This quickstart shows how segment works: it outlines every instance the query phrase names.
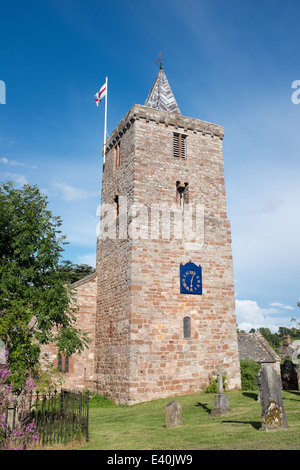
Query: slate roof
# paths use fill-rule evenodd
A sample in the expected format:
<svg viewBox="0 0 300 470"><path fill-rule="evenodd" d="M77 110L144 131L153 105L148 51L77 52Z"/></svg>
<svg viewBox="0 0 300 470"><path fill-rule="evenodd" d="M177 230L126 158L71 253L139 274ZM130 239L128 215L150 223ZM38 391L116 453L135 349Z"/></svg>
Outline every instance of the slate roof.
<svg viewBox="0 0 300 470"><path fill-rule="evenodd" d="M280 361L280 357L276 353L270 345L265 339L258 331L254 333L238 333L238 345L239 349L240 359L254 360L256 362L276 362Z"/></svg>
<svg viewBox="0 0 300 470"><path fill-rule="evenodd" d="M181 116L181 113L175 98L161 64L159 72L157 77L147 98L144 105L151 108L163 110L171 113L180 114Z"/></svg>

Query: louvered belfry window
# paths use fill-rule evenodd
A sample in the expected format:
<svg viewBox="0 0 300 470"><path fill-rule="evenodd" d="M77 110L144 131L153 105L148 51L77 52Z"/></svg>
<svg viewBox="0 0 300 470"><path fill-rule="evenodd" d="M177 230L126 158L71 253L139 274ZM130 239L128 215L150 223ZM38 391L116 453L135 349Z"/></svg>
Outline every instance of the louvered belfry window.
<svg viewBox="0 0 300 470"><path fill-rule="evenodd" d="M174 133L173 138L173 151L174 157L179 158L185 159L186 157L186 136L182 134L176 133Z"/></svg>

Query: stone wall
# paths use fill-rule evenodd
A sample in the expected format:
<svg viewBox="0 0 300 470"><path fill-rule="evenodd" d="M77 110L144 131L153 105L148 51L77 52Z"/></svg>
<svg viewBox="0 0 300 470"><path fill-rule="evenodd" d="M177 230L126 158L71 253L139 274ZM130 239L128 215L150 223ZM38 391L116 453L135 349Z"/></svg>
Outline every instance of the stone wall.
<svg viewBox="0 0 300 470"><path fill-rule="evenodd" d="M77 300L76 303L77 308L74 312L77 318L76 327L80 329L83 333L88 333L90 341L89 347L80 354L74 354L69 359L69 371L65 374L65 357L62 357L63 387L69 389L75 390L76 389L81 390L87 388L93 391L94 387L94 364L95 330L96 307L97 285L96 275L93 274L73 284L73 288L74 294ZM58 367L58 360L57 351L54 345L50 345L42 347L42 354L47 354L49 362Z"/></svg>
<svg viewBox="0 0 300 470"><path fill-rule="evenodd" d="M114 222L120 222L120 217L117 218L115 196L124 196L128 201L133 202L134 181L134 128L129 122L127 127L120 129L122 136L120 151L120 166L116 168L116 145L119 141L119 135L114 139L110 137L111 147L107 152L105 167L103 171L102 192L101 204L103 213L102 227L103 235L98 237L97 254L98 289L96 327L96 361L95 365L96 381L96 389L98 393L103 394L121 403L127 403L129 383L130 326L131 314L131 263L132 243L130 238L120 239L110 231L110 224L115 228ZM105 205L109 207L105 213Z"/></svg>

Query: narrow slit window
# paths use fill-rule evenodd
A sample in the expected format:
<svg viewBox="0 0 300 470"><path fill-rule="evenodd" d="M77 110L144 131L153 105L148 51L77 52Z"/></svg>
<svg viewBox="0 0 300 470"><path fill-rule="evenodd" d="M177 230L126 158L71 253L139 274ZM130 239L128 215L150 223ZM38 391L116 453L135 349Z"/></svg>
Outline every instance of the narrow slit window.
<svg viewBox="0 0 300 470"><path fill-rule="evenodd" d="M113 322L111 321L109 322L108 337L111 338L113 337Z"/></svg>
<svg viewBox="0 0 300 470"><path fill-rule="evenodd" d="M120 165L120 144L119 142L116 146L115 151L116 149L116 167L119 167Z"/></svg>
<svg viewBox="0 0 300 470"><path fill-rule="evenodd" d="M119 196L117 193L114 198L114 202L115 214L118 218L119 215Z"/></svg>
<svg viewBox="0 0 300 470"><path fill-rule="evenodd" d="M58 355L58 368L61 372L62 370L62 356L60 355Z"/></svg>
<svg viewBox="0 0 300 470"><path fill-rule="evenodd" d="M65 359L65 364L64 371L65 373L69 373L69 356L66 356Z"/></svg>
<svg viewBox="0 0 300 470"><path fill-rule="evenodd" d="M186 159L186 136L182 134L174 133L173 138L173 153L174 157L179 158Z"/></svg>
<svg viewBox="0 0 300 470"><path fill-rule="evenodd" d="M183 322L183 328L184 338L191 338L191 318L189 317L184 317Z"/></svg>

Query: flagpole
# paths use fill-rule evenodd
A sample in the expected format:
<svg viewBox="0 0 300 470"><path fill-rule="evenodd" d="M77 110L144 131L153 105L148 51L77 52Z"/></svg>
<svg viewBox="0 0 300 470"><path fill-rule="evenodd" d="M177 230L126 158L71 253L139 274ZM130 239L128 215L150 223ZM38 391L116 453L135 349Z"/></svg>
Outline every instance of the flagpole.
<svg viewBox="0 0 300 470"><path fill-rule="evenodd" d="M106 77L106 88L105 105L105 114L104 131L104 148L103 159L103 163L105 163L106 148L106 144L107 128L107 103L108 91L107 87L108 81L108 77Z"/></svg>

